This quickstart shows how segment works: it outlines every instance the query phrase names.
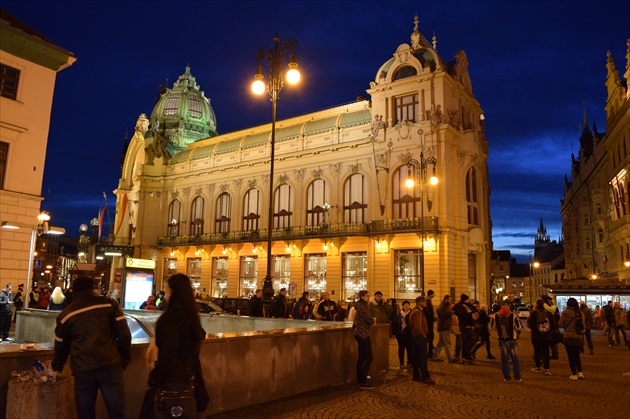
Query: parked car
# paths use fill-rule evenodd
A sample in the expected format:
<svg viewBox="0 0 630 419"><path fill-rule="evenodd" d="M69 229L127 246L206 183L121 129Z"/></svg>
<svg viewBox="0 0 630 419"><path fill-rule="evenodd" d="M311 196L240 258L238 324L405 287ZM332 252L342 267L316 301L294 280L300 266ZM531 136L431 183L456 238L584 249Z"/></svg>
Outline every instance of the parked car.
<svg viewBox="0 0 630 419"><path fill-rule="evenodd" d="M246 298L217 298L212 301L226 312L236 315L249 316L250 312L250 300Z"/></svg>
<svg viewBox="0 0 630 419"><path fill-rule="evenodd" d="M528 307L524 307L522 306L517 308L517 316L521 319L528 319L528 318L530 314L530 310Z"/></svg>
<svg viewBox="0 0 630 419"><path fill-rule="evenodd" d="M200 313L219 314L226 314L226 312L218 305L213 302L208 302L206 301L196 300L199 310Z"/></svg>

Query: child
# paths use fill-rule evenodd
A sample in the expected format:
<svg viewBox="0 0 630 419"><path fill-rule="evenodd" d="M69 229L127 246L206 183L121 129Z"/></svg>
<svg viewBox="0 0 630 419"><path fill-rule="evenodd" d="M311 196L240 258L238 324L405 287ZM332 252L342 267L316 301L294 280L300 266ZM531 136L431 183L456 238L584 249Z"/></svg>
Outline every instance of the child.
<svg viewBox="0 0 630 419"><path fill-rule="evenodd" d="M519 318L510 310L510 303L506 299L502 304L501 308L492 319L491 328L497 330L499 345L501 353L501 360L503 373L505 382L510 382L509 358L512 362L515 382L522 383L520 365L517 349L517 339L520 333L521 325Z"/></svg>

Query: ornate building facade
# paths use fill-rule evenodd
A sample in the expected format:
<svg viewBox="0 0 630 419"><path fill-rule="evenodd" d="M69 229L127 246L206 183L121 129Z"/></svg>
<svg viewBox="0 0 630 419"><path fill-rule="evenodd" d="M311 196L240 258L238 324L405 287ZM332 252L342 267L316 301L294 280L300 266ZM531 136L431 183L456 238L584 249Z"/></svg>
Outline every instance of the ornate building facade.
<svg viewBox="0 0 630 419"><path fill-rule="evenodd" d="M272 276L275 290L285 287L297 294L309 289L312 297L327 289L336 300L350 300L360 289L380 290L388 297L410 299L431 288L437 295L466 293L485 302L489 299L491 236L487 161L488 147L484 133L482 108L473 95L466 54L462 50L449 62L438 54L435 40L430 44L418 30L417 17L410 44L401 44L390 59L378 68L367 92L371 98L276 122L274 196L269 196L271 123L218 136L213 109L188 68L175 84L162 95L150 116L141 115L126 152L117 190L115 244L134 246L134 257L157 260L157 288L174 272L186 273L204 296L248 295L262 285L269 253L266 247L268 217L273 217ZM416 162L435 157L435 164L428 167L439 179L438 185L405 186L407 178L418 180ZM273 214L266 211L272 198Z"/></svg>
<svg viewBox="0 0 630 419"><path fill-rule="evenodd" d="M561 206L567 279L585 278L592 279L602 278L617 279L630 285L630 153L630 91L627 84L630 73L630 40L628 40L628 49L626 55L626 70L622 80L609 51L606 64L607 72L606 85L608 93L605 106L606 114L606 132L600 133L595 125L590 129L585 115L585 126L580 139L579 157L572 156L571 180L565 179L565 191Z"/></svg>

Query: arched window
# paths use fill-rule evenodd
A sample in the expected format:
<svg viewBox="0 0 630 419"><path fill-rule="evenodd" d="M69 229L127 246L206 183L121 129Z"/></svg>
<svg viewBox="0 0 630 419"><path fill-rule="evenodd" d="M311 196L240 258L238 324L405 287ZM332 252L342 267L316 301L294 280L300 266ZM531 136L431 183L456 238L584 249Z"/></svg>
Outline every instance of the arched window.
<svg viewBox="0 0 630 419"><path fill-rule="evenodd" d="M260 200L259 202L260 194L257 189L250 189L245 195L244 199L243 208L243 231L254 231L259 229L260 209Z"/></svg>
<svg viewBox="0 0 630 419"><path fill-rule="evenodd" d="M355 174L346 180L344 187L344 222L351 224L361 224L365 223L366 212L367 208L367 187L364 175L360 174Z"/></svg>
<svg viewBox="0 0 630 419"><path fill-rule="evenodd" d="M179 200L173 200L169 206L168 217L167 231L167 235L172 236L178 236L179 234L180 216L181 204Z"/></svg>
<svg viewBox="0 0 630 419"><path fill-rule="evenodd" d="M205 201L203 197L199 196L193 200L191 207L191 214L190 221L191 219L190 230L190 234L195 236L203 234L204 217L204 213Z"/></svg>
<svg viewBox="0 0 630 419"><path fill-rule="evenodd" d="M292 219L292 193L291 188L288 184L283 184L276 189L274 200L274 228L290 228Z"/></svg>
<svg viewBox="0 0 630 419"><path fill-rule="evenodd" d="M224 192L218 198L216 202L216 208L215 231L217 233L227 233L230 231L231 213L231 197L228 193Z"/></svg>
<svg viewBox="0 0 630 419"><path fill-rule="evenodd" d="M472 166L468 171L466 175L466 190L467 212L468 223L472 225L479 225L478 216L478 208L477 185L476 169Z"/></svg>
<svg viewBox="0 0 630 419"><path fill-rule="evenodd" d="M395 73L393 77L393 81L417 75L417 71L414 67L410 66L401 66Z"/></svg>
<svg viewBox="0 0 630 419"><path fill-rule="evenodd" d="M307 192L307 226L317 226L328 223L327 210L324 206L328 201L328 192L325 181L321 179L317 179L309 185Z"/></svg>
<svg viewBox="0 0 630 419"><path fill-rule="evenodd" d="M393 186L392 184L393 198L393 218L397 219L406 218L414 218L420 216L421 193L418 186L415 186L409 189L405 184L405 182L409 176L413 175L407 166L402 166L393 174Z"/></svg>

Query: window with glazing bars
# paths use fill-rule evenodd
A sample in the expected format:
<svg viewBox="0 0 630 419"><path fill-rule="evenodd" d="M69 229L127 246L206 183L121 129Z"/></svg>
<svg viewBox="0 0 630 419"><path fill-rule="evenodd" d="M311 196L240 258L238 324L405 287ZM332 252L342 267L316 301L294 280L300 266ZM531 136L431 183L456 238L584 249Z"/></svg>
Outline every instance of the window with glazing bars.
<svg viewBox="0 0 630 419"><path fill-rule="evenodd" d="M245 195L244 199L243 218L243 231L253 231L258 230L259 226L260 212L259 200L260 192L256 189L250 189Z"/></svg>
<svg viewBox="0 0 630 419"><path fill-rule="evenodd" d="M202 111L202 106L201 99L197 96L188 96L188 111L191 117L196 118L201 118L203 114Z"/></svg>
<svg viewBox="0 0 630 419"><path fill-rule="evenodd" d="M360 174L355 174L346 180L344 187L344 222L351 224L363 224L365 221L365 216L367 208L367 187L364 175Z"/></svg>
<svg viewBox="0 0 630 419"><path fill-rule="evenodd" d="M191 227L190 235L199 235L203 234L204 218L204 213L205 201L203 197L199 196L193 200L191 207Z"/></svg>
<svg viewBox="0 0 630 419"><path fill-rule="evenodd" d="M395 97L394 100L395 119L394 124L397 124L402 121L406 120L412 122L416 122L417 118L418 108L418 94L413 94L399 97Z"/></svg>
<svg viewBox="0 0 630 419"><path fill-rule="evenodd" d="M170 236L175 236L179 235L179 225L181 205L180 201L176 200L170 203L169 210L169 215L167 227L167 234Z"/></svg>
<svg viewBox="0 0 630 419"><path fill-rule="evenodd" d="M169 116L176 115L178 111L180 99L180 96L176 94L171 94L166 100L164 108L164 115Z"/></svg>
<svg viewBox="0 0 630 419"><path fill-rule="evenodd" d="M17 92L20 73L20 70L7 66L3 64L0 64L0 96L10 99L15 100L17 99Z"/></svg>
<svg viewBox="0 0 630 419"><path fill-rule="evenodd" d="M284 184L276 189L274 203L274 228L291 228L292 210L292 196L291 186Z"/></svg>
<svg viewBox="0 0 630 419"><path fill-rule="evenodd" d="M215 231L217 233L227 233L230 231L231 211L231 196L227 193L222 193L217 200L216 208Z"/></svg>
<svg viewBox="0 0 630 419"><path fill-rule="evenodd" d="M307 192L307 226L317 226L329 221L324 219L324 215L325 211L324 206L328 199L328 192L325 181L321 179L317 179L309 185Z"/></svg>

